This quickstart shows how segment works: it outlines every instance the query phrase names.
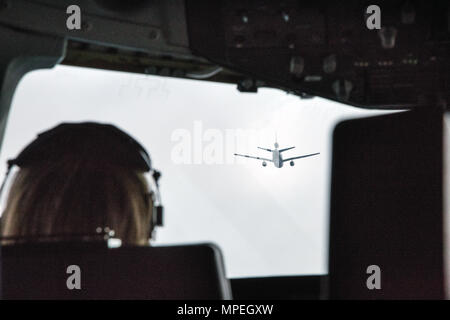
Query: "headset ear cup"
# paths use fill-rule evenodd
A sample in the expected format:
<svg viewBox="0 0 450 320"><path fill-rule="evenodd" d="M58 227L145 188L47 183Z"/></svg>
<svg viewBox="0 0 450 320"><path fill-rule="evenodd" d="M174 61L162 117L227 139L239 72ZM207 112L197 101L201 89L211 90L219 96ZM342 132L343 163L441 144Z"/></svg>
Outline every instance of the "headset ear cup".
<svg viewBox="0 0 450 320"><path fill-rule="evenodd" d="M156 211L155 214L155 218L156 224L154 225L159 226L163 226L163 212L164 210L162 205L157 205L156 207L155 205L154 211Z"/></svg>
<svg viewBox="0 0 450 320"><path fill-rule="evenodd" d="M150 238L153 238L153 234L157 226L163 226L163 206L159 205L157 205L155 206L153 202L152 207L152 216L150 224L150 234L149 232Z"/></svg>
<svg viewBox="0 0 450 320"><path fill-rule="evenodd" d="M161 175L159 171L153 170L151 177L153 178L152 184L153 188L153 192L151 193L152 199L152 217L151 219L152 225L151 227L152 231L158 226L162 226L163 224L163 207L161 203L158 181Z"/></svg>
<svg viewBox="0 0 450 320"><path fill-rule="evenodd" d="M147 211L147 216L149 220L148 228L149 232L149 238L152 238L152 234L154 230L154 201L153 199L154 197L152 193L148 193L147 195L146 193L146 201L148 213Z"/></svg>

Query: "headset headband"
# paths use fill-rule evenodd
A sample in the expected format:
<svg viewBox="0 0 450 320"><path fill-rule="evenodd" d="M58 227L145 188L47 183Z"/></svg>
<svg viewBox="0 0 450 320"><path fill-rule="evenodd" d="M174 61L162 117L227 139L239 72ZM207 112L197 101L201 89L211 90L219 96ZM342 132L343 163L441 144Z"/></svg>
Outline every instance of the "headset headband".
<svg viewBox="0 0 450 320"><path fill-rule="evenodd" d="M81 123L63 123L49 130L39 134L37 138L20 152L16 158L8 161L8 167L15 165L22 167L41 162L44 163L58 160L65 154L77 154L84 155L87 161L91 160L125 167L139 171L146 172L151 170L151 161L149 156L145 149L137 141L127 134L113 125L88 122ZM91 142L86 145L86 141Z"/></svg>

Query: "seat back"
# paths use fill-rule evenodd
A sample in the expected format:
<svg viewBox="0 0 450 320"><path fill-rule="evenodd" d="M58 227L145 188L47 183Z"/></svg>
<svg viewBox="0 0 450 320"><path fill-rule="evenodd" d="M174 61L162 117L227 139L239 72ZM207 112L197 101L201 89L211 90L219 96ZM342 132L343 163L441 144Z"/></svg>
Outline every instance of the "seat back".
<svg viewBox="0 0 450 320"><path fill-rule="evenodd" d="M59 243L61 244L16 245L2 247L2 279L3 299L231 299L231 295L229 283L225 276L221 252L216 246L209 244L156 247L123 247L111 249L102 244L97 245ZM69 266L79 268L80 289L68 289L76 283L77 272Z"/></svg>
<svg viewBox="0 0 450 320"><path fill-rule="evenodd" d="M443 183L442 113L428 110L428 112L411 111L369 118L344 121L337 126L334 132L330 218L329 283L330 299L444 299ZM374 287L379 274L381 289Z"/></svg>

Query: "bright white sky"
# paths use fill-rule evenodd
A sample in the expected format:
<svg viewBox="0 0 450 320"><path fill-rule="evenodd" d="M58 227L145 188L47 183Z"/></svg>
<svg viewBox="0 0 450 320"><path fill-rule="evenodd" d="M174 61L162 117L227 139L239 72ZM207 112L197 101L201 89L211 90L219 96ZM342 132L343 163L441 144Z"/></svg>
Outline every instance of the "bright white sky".
<svg viewBox="0 0 450 320"><path fill-rule="evenodd" d="M157 231L156 244L207 242L213 242L220 246L224 255L227 274L231 277L327 273L328 212L332 131L337 120L373 115L381 112L353 108L318 98L303 100L275 89L260 89L258 94L238 92L235 86L190 80L164 78L62 66L30 73L20 83L14 98L0 158L1 163L14 156L40 132L64 121L96 121L114 124L131 134L146 147L152 158L154 167L162 171L161 186L162 198L165 209L165 226ZM320 152L319 156L298 160L293 168L287 163L280 170L270 163L264 168L258 160L233 158L234 152L263 156L271 156L257 147L273 148L276 134L281 147L297 146L285 153L285 157Z"/></svg>

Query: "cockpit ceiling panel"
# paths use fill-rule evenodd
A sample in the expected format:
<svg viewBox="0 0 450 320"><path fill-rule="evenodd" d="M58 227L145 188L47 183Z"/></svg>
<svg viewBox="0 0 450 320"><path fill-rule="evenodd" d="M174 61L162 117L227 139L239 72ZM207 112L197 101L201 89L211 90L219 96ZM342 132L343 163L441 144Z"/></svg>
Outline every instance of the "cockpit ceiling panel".
<svg viewBox="0 0 450 320"><path fill-rule="evenodd" d="M380 29L368 29L368 19L372 28L375 15L368 13L369 1L356 0L338 1L315 0L311 1L297 1L293 0L277 1L246 0L230 1L186 0L186 5L189 45L193 54L204 57L216 63L295 93L314 95L361 107L392 109L438 106L445 107L450 101L450 1L408 1L400 0L376 1L380 11Z"/></svg>

